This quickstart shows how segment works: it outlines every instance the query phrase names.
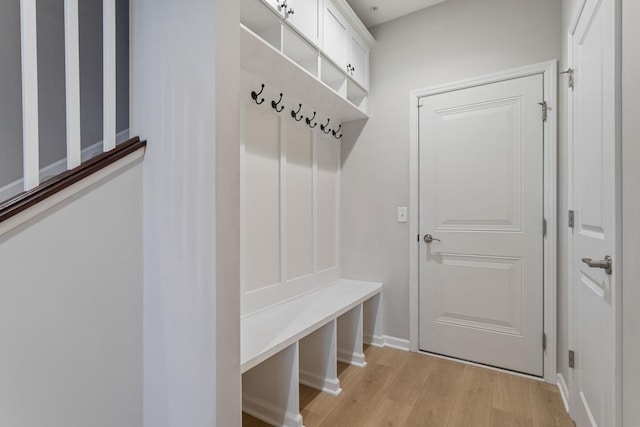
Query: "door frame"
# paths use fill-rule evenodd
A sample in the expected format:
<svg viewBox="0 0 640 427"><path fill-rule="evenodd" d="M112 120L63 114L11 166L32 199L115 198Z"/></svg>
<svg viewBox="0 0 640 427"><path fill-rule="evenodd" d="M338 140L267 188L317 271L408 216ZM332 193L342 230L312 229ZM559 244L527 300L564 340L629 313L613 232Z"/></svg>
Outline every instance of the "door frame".
<svg viewBox="0 0 640 427"><path fill-rule="evenodd" d="M547 103L548 109L547 120L544 124L543 134L544 142L544 217L547 221L547 233L543 240L544 256L544 296L543 300L544 318L543 331L546 335L546 350L543 357L543 379L549 383L556 384L557 280L556 276L557 250L557 59L472 78L410 91L409 99L410 128L409 133L409 183L410 199L409 222L410 260L410 332L409 347L411 352L419 352L419 243L414 236L419 236L419 115L418 108L419 98L519 78L542 74L544 99Z"/></svg>

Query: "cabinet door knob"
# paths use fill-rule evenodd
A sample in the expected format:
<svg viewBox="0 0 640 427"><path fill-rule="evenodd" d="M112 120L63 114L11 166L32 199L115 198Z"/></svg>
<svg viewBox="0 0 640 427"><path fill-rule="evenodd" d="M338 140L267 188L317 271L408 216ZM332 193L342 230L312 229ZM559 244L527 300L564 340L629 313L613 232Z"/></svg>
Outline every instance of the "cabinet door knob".
<svg viewBox="0 0 640 427"><path fill-rule="evenodd" d="M294 14L294 10L291 8L286 12L287 16L292 15Z"/></svg>

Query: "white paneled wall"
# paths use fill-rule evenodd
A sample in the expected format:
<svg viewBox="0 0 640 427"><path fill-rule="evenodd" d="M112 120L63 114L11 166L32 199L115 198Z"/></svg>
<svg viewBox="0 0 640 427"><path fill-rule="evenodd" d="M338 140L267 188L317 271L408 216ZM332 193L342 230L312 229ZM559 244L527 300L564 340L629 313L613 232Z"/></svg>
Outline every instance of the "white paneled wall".
<svg viewBox="0 0 640 427"><path fill-rule="evenodd" d="M250 97L251 90L261 86L255 79L245 74L242 95L241 181L242 313L247 314L340 278L339 257L340 142L330 135L325 135L320 129L321 118L328 117L319 113L315 121L319 125L310 129L305 120L297 121L291 117L291 109L298 106L298 101L284 97L282 102L286 108L278 114L271 106L271 101L279 99L279 90L267 87L257 100L264 98L265 102L258 106ZM302 114L309 118L313 113L312 109L303 106Z"/></svg>
<svg viewBox="0 0 640 427"><path fill-rule="evenodd" d="M280 216L280 120L276 115L247 104L244 123L250 123L250 126L245 126L245 136L242 179L243 178L245 196L243 200L244 220L242 224L245 237L242 249L243 257L251 268L244 268L243 286L245 291L251 291L281 282Z"/></svg>
<svg viewBox="0 0 640 427"><path fill-rule="evenodd" d="M288 126L286 142L286 166L284 172L284 182L286 186L286 209L283 213L283 227L286 231L286 252L287 256L286 271L286 280L288 281L311 275L314 271L313 206L313 140L312 129L305 125L294 125Z"/></svg>

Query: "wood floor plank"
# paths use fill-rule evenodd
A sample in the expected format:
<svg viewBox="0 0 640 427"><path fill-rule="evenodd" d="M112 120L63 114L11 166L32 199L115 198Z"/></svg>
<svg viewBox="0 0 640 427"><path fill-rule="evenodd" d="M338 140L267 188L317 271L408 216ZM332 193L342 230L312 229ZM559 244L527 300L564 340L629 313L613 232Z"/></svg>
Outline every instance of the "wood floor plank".
<svg viewBox="0 0 640 427"><path fill-rule="evenodd" d="M516 414L504 411L494 408L492 411L491 427L533 427L533 422L531 418L524 417Z"/></svg>
<svg viewBox="0 0 640 427"><path fill-rule="evenodd" d="M493 408L509 413L516 414L528 418L532 418L530 394L529 385L533 380L527 379L510 374L497 372L495 378L493 397Z"/></svg>
<svg viewBox="0 0 640 427"><path fill-rule="evenodd" d="M363 425L370 427L400 427L405 426L406 421L410 414L413 408L413 405L404 403L383 397L370 414L366 414L366 420L364 420Z"/></svg>
<svg viewBox="0 0 640 427"><path fill-rule="evenodd" d="M575 425L571 419L567 415L558 390L557 389L549 388L548 384L540 383L532 383L529 388L532 407L532 415L534 427L574 427Z"/></svg>
<svg viewBox="0 0 640 427"><path fill-rule="evenodd" d="M422 355L414 353L407 353L404 363L400 367L397 373L390 382L384 394L386 398L412 406L416 403L423 392L424 394L425 384L429 375L436 366L435 359L430 358L426 358Z"/></svg>
<svg viewBox="0 0 640 427"><path fill-rule="evenodd" d="M337 397L300 385L300 409L306 427L459 427L576 427L565 411L559 392L554 385L438 358L386 348L369 347L365 351L368 364L364 369L339 363L339 376L343 393ZM243 427L265 427L269 425L243 413Z"/></svg>
<svg viewBox="0 0 640 427"><path fill-rule="evenodd" d="M491 422L492 404L492 396L495 377L495 372L485 369L466 365L460 381L460 386L456 396L456 400L447 424L448 427L488 426Z"/></svg>
<svg viewBox="0 0 640 427"><path fill-rule="evenodd" d="M406 423L406 427L441 427L446 425L452 408L455 402L460 380L464 369L464 365L446 360L430 358L434 366L425 383L423 392L414 407Z"/></svg>
<svg viewBox="0 0 640 427"><path fill-rule="evenodd" d="M364 373L361 380L350 388L343 388L343 392L336 407L322 423L321 427L336 427L343 426L347 427L366 426L367 418L368 414L372 413L382 396L387 383L392 376L391 373L392 369L383 365L376 365L372 364L362 369Z"/></svg>

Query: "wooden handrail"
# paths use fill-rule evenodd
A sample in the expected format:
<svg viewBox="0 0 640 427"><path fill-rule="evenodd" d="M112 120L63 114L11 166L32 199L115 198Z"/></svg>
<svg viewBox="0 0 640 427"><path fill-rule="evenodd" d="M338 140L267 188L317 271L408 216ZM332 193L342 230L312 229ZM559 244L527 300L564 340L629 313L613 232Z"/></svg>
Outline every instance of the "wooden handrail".
<svg viewBox="0 0 640 427"><path fill-rule="evenodd" d="M77 167L66 171L42 183L37 187L29 191L24 192L4 202L0 202L0 223L41 202L46 199L127 156L141 149L146 147L147 141L141 141L139 137L134 137L123 143L117 145L115 149L100 154L83 163Z"/></svg>

